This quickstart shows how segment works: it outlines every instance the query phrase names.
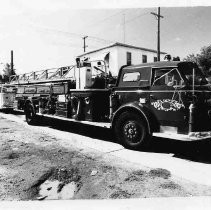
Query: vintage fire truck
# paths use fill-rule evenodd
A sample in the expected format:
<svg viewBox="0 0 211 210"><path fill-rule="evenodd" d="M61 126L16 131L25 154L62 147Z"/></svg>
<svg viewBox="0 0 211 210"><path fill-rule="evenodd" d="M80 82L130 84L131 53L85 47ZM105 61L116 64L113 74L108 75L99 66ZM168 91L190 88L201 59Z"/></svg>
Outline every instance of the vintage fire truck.
<svg viewBox="0 0 211 210"><path fill-rule="evenodd" d="M32 124L39 123L39 115L46 116L110 128L114 133L119 142L127 148L134 149L144 148L150 144L152 136L188 141L207 139L211 137L211 86L209 85L205 76L195 63L190 62L172 61L157 62L128 66L123 66L119 71L118 78L113 78L102 61L84 62L77 59L77 65L57 69L51 73L47 70L43 71L39 74L35 72L11 78L11 82L17 86L16 103L16 108L25 112L26 120L28 124Z"/></svg>

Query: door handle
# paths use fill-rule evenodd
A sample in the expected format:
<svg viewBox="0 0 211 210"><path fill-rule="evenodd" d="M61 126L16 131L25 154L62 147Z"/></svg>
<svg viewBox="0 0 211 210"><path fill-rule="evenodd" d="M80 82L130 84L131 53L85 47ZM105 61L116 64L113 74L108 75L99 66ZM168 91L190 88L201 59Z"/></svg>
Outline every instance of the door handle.
<svg viewBox="0 0 211 210"><path fill-rule="evenodd" d="M152 94L150 94L150 98L156 100L158 99Z"/></svg>

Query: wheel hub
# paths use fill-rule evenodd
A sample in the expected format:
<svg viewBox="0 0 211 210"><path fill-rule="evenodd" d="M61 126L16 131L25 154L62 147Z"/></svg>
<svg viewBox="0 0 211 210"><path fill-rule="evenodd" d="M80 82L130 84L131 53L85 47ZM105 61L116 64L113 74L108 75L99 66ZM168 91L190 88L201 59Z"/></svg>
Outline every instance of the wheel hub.
<svg viewBox="0 0 211 210"><path fill-rule="evenodd" d="M135 140L133 139L136 138L137 134L138 133L137 128L135 124L136 123L130 122L129 123L125 125L124 130L124 132L125 136L131 140Z"/></svg>

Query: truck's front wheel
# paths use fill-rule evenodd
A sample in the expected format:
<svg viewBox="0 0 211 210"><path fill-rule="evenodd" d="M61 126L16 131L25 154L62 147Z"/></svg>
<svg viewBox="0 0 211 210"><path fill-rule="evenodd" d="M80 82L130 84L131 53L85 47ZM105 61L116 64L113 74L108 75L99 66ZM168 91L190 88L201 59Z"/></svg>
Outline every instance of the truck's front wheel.
<svg viewBox="0 0 211 210"><path fill-rule="evenodd" d="M149 133L148 133L145 121L137 114L133 112L123 112L118 118L115 123L114 128L115 133L118 141L125 147L131 149L142 149L149 145L150 137Z"/></svg>
<svg viewBox="0 0 211 210"><path fill-rule="evenodd" d="M25 117L26 121L29 125L33 125L36 124L36 114L33 107L31 103L27 103L25 107L25 111L24 109L25 113Z"/></svg>

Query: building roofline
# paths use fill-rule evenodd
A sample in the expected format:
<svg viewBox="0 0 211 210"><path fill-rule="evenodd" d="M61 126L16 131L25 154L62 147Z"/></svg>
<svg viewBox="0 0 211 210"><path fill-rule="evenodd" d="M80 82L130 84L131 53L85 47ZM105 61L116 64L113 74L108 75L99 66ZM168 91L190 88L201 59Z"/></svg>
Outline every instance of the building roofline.
<svg viewBox="0 0 211 210"><path fill-rule="evenodd" d="M84 53L76 57L81 57L92 53L97 52L101 50L102 50L113 47L118 46L126 47L130 48L139 49L145 51L147 51L157 53L157 50L150 49L146 48L140 47L135 46L121 43L117 42L115 43L114 43L110 45L94 50ZM165 52L159 52L162 54L168 54Z"/></svg>

